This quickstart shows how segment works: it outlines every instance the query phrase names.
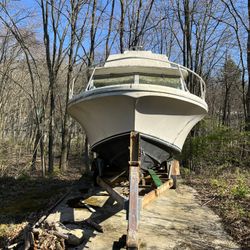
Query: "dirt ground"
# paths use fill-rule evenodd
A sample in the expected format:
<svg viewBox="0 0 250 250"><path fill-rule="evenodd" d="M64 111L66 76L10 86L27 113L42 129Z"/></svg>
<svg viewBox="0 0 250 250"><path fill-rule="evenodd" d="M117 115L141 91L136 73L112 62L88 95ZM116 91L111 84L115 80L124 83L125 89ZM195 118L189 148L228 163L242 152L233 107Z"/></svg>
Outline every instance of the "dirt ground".
<svg viewBox="0 0 250 250"><path fill-rule="evenodd" d="M224 249L241 249L224 230L219 217L211 210L207 207L201 205L196 197L197 193L194 189L181 183L177 190L169 190L163 195L155 201L147 206L141 213L141 219L139 229L139 236L141 245L140 249L155 250L165 250L172 249L179 250ZM80 222L89 217L100 224L104 228L104 233L99 233L87 226L80 225L85 231L85 240L81 245L70 249L108 250L109 249L124 249L124 245L127 226L126 215L125 211L119 209L116 205L112 205L106 202L104 206L100 208L96 208L96 212L92 213L83 208L72 209L65 203L70 199L81 195L79 189L67 197L46 220L52 222L60 221L68 227L75 228L80 228L79 224L75 224L76 221ZM104 193L99 193L99 197L108 195Z"/></svg>

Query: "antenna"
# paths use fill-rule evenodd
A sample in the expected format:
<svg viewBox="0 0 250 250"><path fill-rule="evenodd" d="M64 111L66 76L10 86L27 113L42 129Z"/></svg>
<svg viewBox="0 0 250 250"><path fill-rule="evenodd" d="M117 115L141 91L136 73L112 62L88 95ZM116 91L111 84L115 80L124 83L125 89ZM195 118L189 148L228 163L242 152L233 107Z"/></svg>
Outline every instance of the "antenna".
<svg viewBox="0 0 250 250"><path fill-rule="evenodd" d="M142 45L138 45L136 46L132 46L128 49L131 51L140 51L144 50L144 49Z"/></svg>

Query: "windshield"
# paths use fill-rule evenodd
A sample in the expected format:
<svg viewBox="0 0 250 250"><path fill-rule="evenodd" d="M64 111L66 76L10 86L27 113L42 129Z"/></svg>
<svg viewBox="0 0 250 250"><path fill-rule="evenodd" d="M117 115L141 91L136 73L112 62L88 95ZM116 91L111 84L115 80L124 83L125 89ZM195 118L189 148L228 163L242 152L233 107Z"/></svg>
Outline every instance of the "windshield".
<svg viewBox="0 0 250 250"><path fill-rule="evenodd" d="M125 84L133 84L134 82L134 76L132 75L128 76L124 76L106 77L102 76L97 78L94 78L94 86L98 88L99 87L103 87L112 85Z"/></svg>
<svg viewBox="0 0 250 250"><path fill-rule="evenodd" d="M139 75L135 74L137 75L117 76L112 76L106 75L108 76L101 75L103 76L94 76L93 82L93 86L96 88L114 85L129 84L144 84L157 85L175 88L180 89L182 89L182 85L180 77L169 76L165 75Z"/></svg>
<svg viewBox="0 0 250 250"><path fill-rule="evenodd" d="M159 85L164 86L171 87L179 89L182 89L182 85L179 77L174 77L163 75L152 76L144 75L140 75L140 76L139 80L140 84L148 84Z"/></svg>

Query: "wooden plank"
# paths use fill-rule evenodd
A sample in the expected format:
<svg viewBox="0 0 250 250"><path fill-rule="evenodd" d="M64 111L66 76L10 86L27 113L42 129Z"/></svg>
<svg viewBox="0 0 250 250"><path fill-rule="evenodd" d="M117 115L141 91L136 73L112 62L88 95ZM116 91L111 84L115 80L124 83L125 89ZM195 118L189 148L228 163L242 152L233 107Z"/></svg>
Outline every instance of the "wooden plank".
<svg viewBox="0 0 250 250"><path fill-rule="evenodd" d="M147 194L142 198L142 208L146 207L146 206L157 198L167 190L171 187L172 187L173 183L173 180L171 179L167 181L159 187L153 190Z"/></svg>
<svg viewBox="0 0 250 250"><path fill-rule="evenodd" d="M107 191L113 199L117 201L120 205L124 207L124 204L127 199L126 198L122 196L107 184L103 179L98 176L97 177L97 183Z"/></svg>
<svg viewBox="0 0 250 250"><path fill-rule="evenodd" d="M120 177L128 171L126 170L123 171L116 175L111 177L111 178L108 179L111 183L118 179Z"/></svg>
<svg viewBox="0 0 250 250"><path fill-rule="evenodd" d="M148 171L150 175L151 176L154 183L155 183L156 187L160 187L162 184L162 182L153 169L148 169Z"/></svg>
<svg viewBox="0 0 250 250"><path fill-rule="evenodd" d="M171 165L172 167L172 175L177 175L175 176L180 175L180 165L178 160L173 160Z"/></svg>
<svg viewBox="0 0 250 250"><path fill-rule="evenodd" d="M107 201L109 198L109 196L107 195L103 196L99 195L93 195L84 200L84 203L91 206L102 207L103 207L103 206Z"/></svg>

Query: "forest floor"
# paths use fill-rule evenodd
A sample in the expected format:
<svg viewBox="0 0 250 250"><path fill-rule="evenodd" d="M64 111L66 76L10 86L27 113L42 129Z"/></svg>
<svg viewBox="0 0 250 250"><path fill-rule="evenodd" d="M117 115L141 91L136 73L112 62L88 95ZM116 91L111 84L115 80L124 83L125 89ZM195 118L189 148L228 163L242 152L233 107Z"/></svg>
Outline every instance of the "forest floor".
<svg viewBox="0 0 250 250"><path fill-rule="evenodd" d="M246 171L235 168L230 170L226 168L227 169L219 169L218 172L207 171L197 175L192 174L185 177L185 182L186 184L195 188L198 193L198 198L203 206L205 205L209 207L217 214L221 217L225 229L243 249L250 249L250 170Z"/></svg>
<svg viewBox="0 0 250 250"><path fill-rule="evenodd" d="M37 174L29 176L25 174L17 178L9 177L4 177L0 178L0 249L4 247L16 237L20 237L28 223L33 223L44 214L51 205L62 196L81 178L83 171L83 164L78 161L76 162L70 162L68 171L62 175L58 169L55 174L46 178L42 178ZM239 173L236 171L228 173L228 170L224 173L211 175L207 174L197 175L187 175L184 179L186 184L195 188L198 192L191 192L197 202L196 207L204 207L207 212L206 206L212 208L222 219L223 226L226 230L234 239L237 243L246 249L250 246L250 176L249 172ZM194 190L185 185L180 188L181 192L174 193L171 191L173 203L176 204L175 199L186 197L189 195L186 191ZM188 203L186 208L183 208L184 213L191 212L191 225L193 222L193 217L194 211L190 210L190 203ZM179 234L187 232L185 228L181 228ZM171 213L167 218L173 220ZM193 233L200 232L193 228ZM162 199L167 203L167 197ZM175 230L175 227L171 228L171 232ZM206 240L204 233L204 245ZM194 237L190 234L190 239ZM200 227L198 222L197 227ZM169 232L165 230L167 232L166 237Z"/></svg>
<svg viewBox="0 0 250 250"><path fill-rule="evenodd" d="M40 171L30 173L28 172L22 174L18 177L9 176L0 177L0 249L4 247L11 242L17 237L22 237L20 234L29 223L33 223L45 213L49 207L50 207L71 188L73 184L81 178L83 172L82 165L84 164L78 161L70 161L68 170L64 173L61 173L57 167L55 173L44 178L41 177Z"/></svg>

